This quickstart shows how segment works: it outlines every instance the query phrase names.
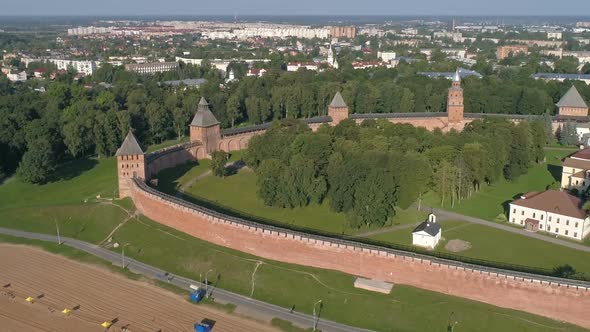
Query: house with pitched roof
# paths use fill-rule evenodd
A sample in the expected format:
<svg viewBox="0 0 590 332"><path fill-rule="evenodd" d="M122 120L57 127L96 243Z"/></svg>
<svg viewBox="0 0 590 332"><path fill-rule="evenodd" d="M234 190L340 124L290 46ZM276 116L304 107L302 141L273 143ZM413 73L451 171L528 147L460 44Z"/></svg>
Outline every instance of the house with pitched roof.
<svg viewBox="0 0 590 332"><path fill-rule="evenodd" d="M558 108L558 115L588 117L588 106L582 97L574 86L572 86L556 105Z"/></svg>
<svg viewBox="0 0 590 332"><path fill-rule="evenodd" d="M530 192L523 195L509 204L509 222L522 227L531 232L543 231L558 236L563 236L577 240L582 240L587 236L590 231L590 219L582 208L583 201L579 197L572 195L565 191L549 190L542 192Z"/></svg>
<svg viewBox="0 0 590 332"><path fill-rule="evenodd" d="M441 238L442 234L442 229L440 225L436 221L436 216L431 213L425 221L421 223L413 230L412 235L412 243L413 245L429 249L434 249L438 244Z"/></svg>
<svg viewBox="0 0 590 332"><path fill-rule="evenodd" d="M564 159L563 164L562 171L561 188L569 190L576 189L581 192L590 186L590 147L579 151Z"/></svg>

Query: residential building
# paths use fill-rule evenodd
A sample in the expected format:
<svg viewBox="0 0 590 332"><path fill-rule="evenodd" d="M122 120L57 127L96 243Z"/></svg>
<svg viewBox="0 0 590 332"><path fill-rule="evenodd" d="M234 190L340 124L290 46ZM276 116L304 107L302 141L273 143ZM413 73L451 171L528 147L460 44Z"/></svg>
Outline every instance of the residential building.
<svg viewBox="0 0 590 332"><path fill-rule="evenodd" d="M458 68L457 72L420 72L417 74L426 76L430 78L437 78L442 77L450 80L454 79L456 73L458 72L459 78L462 79L473 76L480 79L483 77L480 73L468 69L462 68Z"/></svg>
<svg viewBox="0 0 590 332"><path fill-rule="evenodd" d="M17 68L12 66L4 66L1 68L1 72L6 75L7 75L17 70Z"/></svg>
<svg viewBox="0 0 590 332"><path fill-rule="evenodd" d="M528 46L524 45L506 45L504 46L499 46L496 53L497 59L501 60L506 58L512 54L524 53L528 53Z"/></svg>
<svg viewBox="0 0 590 332"><path fill-rule="evenodd" d="M267 71L266 69L262 68L250 68L247 73L246 76L251 76L262 77Z"/></svg>
<svg viewBox="0 0 590 332"><path fill-rule="evenodd" d="M433 32L433 38L436 39L450 39L454 42L459 43L463 41L463 37L461 32L454 32L441 31L437 32Z"/></svg>
<svg viewBox="0 0 590 332"><path fill-rule="evenodd" d="M287 71L292 72L297 71L302 68L309 70L317 71L319 69L319 65L317 63L313 62L289 62L287 66Z"/></svg>
<svg viewBox="0 0 590 332"><path fill-rule="evenodd" d="M579 93L573 84L572 86L556 105L558 108L558 115L571 116L588 117L588 107L582 96Z"/></svg>
<svg viewBox="0 0 590 332"><path fill-rule="evenodd" d="M109 34L113 31L113 27L98 27L92 26L84 27L80 27L69 29L67 30L67 34L71 36L79 36L97 34Z"/></svg>
<svg viewBox="0 0 590 332"><path fill-rule="evenodd" d="M364 69L380 67L387 68L393 68L392 64L388 62L378 61L366 61L362 62L356 61L351 63L353 64L352 65L353 69Z"/></svg>
<svg viewBox="0 0 590 332"><path fill-rule="evenodd" d="M550 31L548 32L547 33L547 37L548 39L552 39L561 40L562 38L562 32L554 31Z"/></svg>
<svg viewBox="0 0 590 332"><path fill-rule="evenodd" d="M590 178L589 174L590 170L590 147L577 152L570 156L564 159L563 164L562 171L561 188L569 190L576 189L579 191L583 191L590 186Z"/></svg>
<svg viewBox="0 0 590 332"><path fill-rule="evenodd" d="M208 82L207 81L206 79L198 78L200 79L188 79L180 80L164 81L163 84L174 87L177 87L182 85L186 87L194 87L198 88L202 85Z"/></svg>
<svg viewBox="0 0 590 332"><path fill-rule="evenodd" d="M37 78L42 78L45 73L46 73L46 69L44 68L39 68L35 69L34 73L34 77Z"/></svg>
<svg viewBox="0 0 590 332"><path fill-rule="evenodd" d="M436 216L433 214L429 214L427 219L415 228L412 233L412 245L423 247L429 249L434 249L438 244L441 238L442 234L442 229L440 225L436 221Z"/></svg>
<svg viewBox="0 0 590 332"><path fill-rule="evenodd" d="M543 231L558 236L563 236L577 240L581 240L585 238L590 230L590 219L582 208L582 200L579 198L564 191L550 190L542 192L531 192L523 195L509 204L509 222L522 227L531 232Z"/></svg>
<svg viewBox="0 0 590 332"><path fill-rule="evenodd" d="M522 44L531 47L536 46L540 47L553 48L560 48L564 45L563 41L559 41L537 40L529 40L513 39L509 39L511 40L506 40L506 42L511 43Z"/></svg>
<svg viewBox="0 0 590 332"><path fill-rule="evenodd" d="M10 81L15 82L26 81L27 79L27 73L24 71L23 71L19 73L9 73L7 76Z"/></svg>
<svg viewBox="0 0 590 332"><path fill-rule="evenodd" d="M176 56L175 59L176 62L180 62L181 61L186 64L190 64L196 66L201 66L203 59L197 59L187 58Z"/></svg>
<svg viewBox="0 0 590 332"><path fill-rule="evenodd" d="M378 58L379 58L383 61L388 62L390 62L396 58L396 52L389 52L379 51L377 54Z"/></svg>
<svg viewBox="0 0 590 332"><path fill-rule="evenodd" d="M23 57L22 60L28 68L29 63L34 62L46 62L55 64L58 70L67 70L71 68L75 70L79 73L83 73L86 75L92 75L96 70L99 64L95 61L89 60L73 60L54 58L40 57L42 58L33 58Z"/></svg>
<svg viewBox="0 0 590 332"><path fill-rule="evenodd" d="M156 63L134 64L128 64L125 66L126 70L143 74L151 74L177 70L179 66L177 62L154 62Z"/></svg>
<svg viewBox="0 0 590 332"><path fill-rule="evenodd" d="M551 73L537 73L530 76L535 79L540 79L546 81L550 81L552 80L562 82L566 80L574 80L581 81L587 84L590 84L590 74L571 74Z"/></svg>
<svg viewBox="0 0 590 332"><path fill-rule="evenodd" d="M356 27L354 26L334 26L330 28L330 34L332 38L345 38L354 39L356 36Z"/></svg>

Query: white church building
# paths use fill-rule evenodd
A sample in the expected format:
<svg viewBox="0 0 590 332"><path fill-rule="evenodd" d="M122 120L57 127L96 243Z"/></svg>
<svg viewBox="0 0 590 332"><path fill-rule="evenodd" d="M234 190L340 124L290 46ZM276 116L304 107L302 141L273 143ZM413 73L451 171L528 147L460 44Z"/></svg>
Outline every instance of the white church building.
<svg viewBox="0 0 590 332"><path fill-rule="evenodd" d="M442 229L440 225L436 221L436 216L432 213L428 215L427 220L418 225L412 232L412 243L413 245L429 249L434 249L438 244L441 238L442 233Z"/></svg>

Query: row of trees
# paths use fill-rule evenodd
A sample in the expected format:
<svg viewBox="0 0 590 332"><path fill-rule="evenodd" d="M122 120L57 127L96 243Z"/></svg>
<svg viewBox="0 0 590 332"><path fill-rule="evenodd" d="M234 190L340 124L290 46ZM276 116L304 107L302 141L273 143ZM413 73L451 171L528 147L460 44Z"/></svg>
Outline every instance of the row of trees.
<svg viewBox="0 0 590 332"><path fill-rule="evenodd" d="M328 70L322 73L306 72L288 73L273 69L262 78L243 77L238 81L226 83L219 71L206 65L200 67L182 66L182 71L148 76L137 75L105 64L92 76L80 81L74 81L71 73L47 84L47 94L31 91L41 83L35 80L17 86L0 77L0 173L9 174L15 171L22 159L26 173L36 173L22 177L35 183L48 180L52 170L59 160L89 156L110 156L114 154L129 128L133 128L140 141L145 144L156 144L165 140L185 136L200 96L206 97L214 114L226 128L246 124L262 123L276 119L312 117L326 114L328 105L336 90L341 91L352 112L362 113L417 112L437 112L445 110L448 81L444 79L430 79L415 73L416 68L403 65L396 69L378 69L363 71L344 71ZM466 112L540 114L554 111L553 103L559 99L569 86L563 83L535 81L517 72L502 72L497 76L488 76L481 80L471 78L464 80ZM208 82L198 89L170 88L160 83L165 80L183 78L187 76L206 78ZM29 149L31 155L44 155L45 164L37 163L33 157L22 158ZM590 88L584 85L577 87L583 95L590 98ZM98 82L113 84L112 88L103 88ZM37 141L47 142L34 148L43 152L32 150ZM86 85L95 83L92 89Z"/></svg>
<svg viewBox="0 0 590 332"><path fill-rule="evenodd" d="M432 132L409 125L393 124L385 120L366 120L359 126L351 120L342 121L337 127L323 126L315 133L305 125L296 121L276 122L265 134L252 138L244 160L257 174L258 194L267 205L286 208L300 207L327 200L333 212L345 212L352 227L372 224L383 225L395 214L395 207L407 208L427 191L433 190L438 193L443 204L448 202L452 204L471 195L480 189L482 184L492 183L502 178L513 179L527 172L531 164L544 162L544 147L547 137L546 124L541 120L516 124L503 119L476 120L468 125L462 133L453 132L445 134L438 130Z"/></svg>

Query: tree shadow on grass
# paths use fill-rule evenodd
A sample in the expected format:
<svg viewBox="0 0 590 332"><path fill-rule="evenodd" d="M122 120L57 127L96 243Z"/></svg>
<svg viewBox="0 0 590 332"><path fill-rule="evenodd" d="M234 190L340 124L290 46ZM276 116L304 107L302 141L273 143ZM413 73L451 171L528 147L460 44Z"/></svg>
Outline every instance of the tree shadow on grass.
<svg viewBox="0 0 590 332"><path fill-rule="evenodd" d="M198 161L188 161L188 162L174 167L162 170L154 177L159 179L157 189L170 194L175 192L177 186L180 184L178 180L192 169L200 164Z"/></svg>
<svg viewBox="0 0 590 332"><path fill-rule="evenodd" d="M77 160L73 160L60 165L56 171L51 177L48 182L55 182L65 180L69 180L79 176L83 173L95 167L99 162L95 159L81 159Z"/></svg>
<svg viewBox="0 0 590 332"><path fill-rule="evenodd" d="M233 163L225 168L225 176L232 176L237 174L239 170L245 167L246 165L244 161L242 160L238 160Z"/></svg>
<svg viewBox="0 0 590 332"><path fill-rule="evenodd" d="M562 167L560 166L549 164L547 165L547 169L550 173L554 179L556 181L561 182L562 171Z"/></svg>
<svg viewBox="0 0 590 332"><path fill-rule="evenodd" d="M504 213L508 219L508 217L510 212L510 203L511 203L515 200L519 199L525 194L523 193L518 193L512 197L512 199L504 201L501 205L502 205Z"/></svg>

